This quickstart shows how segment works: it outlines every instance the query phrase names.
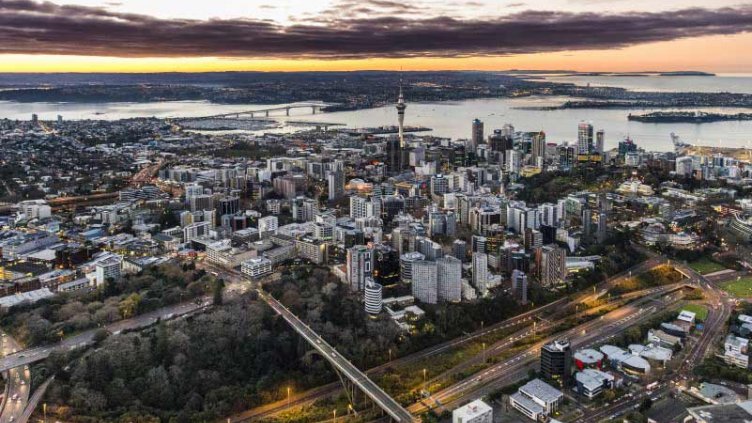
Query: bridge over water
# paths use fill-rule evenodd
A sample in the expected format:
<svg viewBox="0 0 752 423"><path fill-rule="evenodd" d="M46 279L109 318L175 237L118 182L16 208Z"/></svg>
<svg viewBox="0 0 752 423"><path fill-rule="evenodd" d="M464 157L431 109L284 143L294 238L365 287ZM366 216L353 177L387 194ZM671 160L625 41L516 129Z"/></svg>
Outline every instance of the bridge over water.
<svg viewBox="0 0 752 423"><path fill-rule="evenodd" d="M269 117L272 112L284 111L286 116L290 116L290 111L294 109L305 109L310 108L312 114L316 114L324 108L328 106L334 105L334 103L314 102L298 102L284 105L246 111L227 113L203 117L198 119L230 118L238 119L244 117L254 118L260 116Z"/></svg>

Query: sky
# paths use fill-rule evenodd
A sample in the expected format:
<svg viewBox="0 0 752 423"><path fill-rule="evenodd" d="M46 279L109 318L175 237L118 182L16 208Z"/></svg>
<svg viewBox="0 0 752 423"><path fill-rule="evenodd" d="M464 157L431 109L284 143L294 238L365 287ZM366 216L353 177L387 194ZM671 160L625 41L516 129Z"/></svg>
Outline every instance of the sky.
<svg viewBox="0 0 752 423"><path fill-rule="evenodd" d="M724 0L477 0L131 0L0 0L0 72L145 72L358 70L362 69L411 70L495 70L522 69L595 71L694 70L722 73L752 73L752 3Z"/></svg>

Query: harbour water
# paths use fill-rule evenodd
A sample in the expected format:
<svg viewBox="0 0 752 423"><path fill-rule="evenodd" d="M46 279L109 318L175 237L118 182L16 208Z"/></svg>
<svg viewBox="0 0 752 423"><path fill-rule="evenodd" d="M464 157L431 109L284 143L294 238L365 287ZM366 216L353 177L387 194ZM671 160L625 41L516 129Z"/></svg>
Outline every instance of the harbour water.
<svg viewBox="0 0 752 423"><path fill-rule="evenodd" d="M731 121L694 124L663 124L632 122L627 120L628 113L648 113L655 109L633 109L629 110L597 109L533 110L524 108L556 105L568 99L559 97L534 97L510 99L480 99L455 102L425 103L411 103L407 92L408 106L404 124L433 128L432 135L454 138L469 138L472 119L478 118L485 122L486 133L507 123L513 124L518 131L545 131L550 142L572 141L576 139L577 125L580 121L591 121L596 129L604 129L606 133L606 148L613 148L623 138L629 136L643 148L653 151L667 151L673 149L669 133L675 132L687 143L702 145L732 147L749 147L752 143L752 121ZM110 120L138 117L195 117L268 108L270 105L223 105L206 102L187 101L182 102L128 103L26 103L0 102L0 118L28 120L34 112L42 119L53 120L59 113L66 119L101 119ZM635 80L629 88L640 89L637 84L645 85L644 89L676 91L706 90L711 91L723 91L723 87L733 85L736 92L752 91L752 78L740 76L726 77L661 77L655 76L629 77L601 76L597 79L605 85L619 86ZM310 115L310 109L294 109L289 117L271 115L280 121L280 127L266 132L289 132L302 129L297 125L286 125L285 120L340 123L352 128L371 127L396 124L396 111L392 105L370 109ZM707 112L730 113L750 112L749 109L727 108L704 108ZM586 83L596 77L577 76L556 78L578 78L569 82ZM693 85L693 79L701 78L704 85Z"/></svg>

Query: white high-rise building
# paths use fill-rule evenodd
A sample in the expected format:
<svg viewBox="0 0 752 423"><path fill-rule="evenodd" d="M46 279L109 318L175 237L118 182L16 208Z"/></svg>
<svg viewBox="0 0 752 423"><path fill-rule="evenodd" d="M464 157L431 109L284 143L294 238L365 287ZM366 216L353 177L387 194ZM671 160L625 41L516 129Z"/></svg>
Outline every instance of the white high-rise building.
<svg viewBox="0 0 752 423"><path fill-rule="evenodd" d="M456 258L448 255L436 260L438 273L437 277L438 297L438 301L460 302L462 295L462 284L461 280L462 274L462 261Z"/></svg>
<svg viewBox="0 0 752 423"><path fill-rule="evenodd" d="M400 278L403 283L412 283L414 276L413 267L414 263L424 260L425 256L418 252L414 251L400 255Z"/></svg>
<svg viewBox="0 0 752 423"><path fill-rule="evenodd" d="M188 243L195 239L203 236L208 235L209 231L211 228L211 222L197 222L189 225L184 228L184 242Z"/></svg>
<svg viewBox="0 0 752 423"><path fill-rule="evenodd" d="M122 266L122 259L118 256L113 256L97 263L95 267L96 283L97 286L102 286L109 279L117 279L121 276Z"/></svg>
<svg viewBox="0 0 752 423"><path fill-rule="evenodd" d="M581 122L578 126L578 154L585 155L590 154L593 149L593 124L585 122Z"/></svg>
<svg viewBox="0 0 752 423"><path fill-rule="evenodd" d="M258 230L261 235L262 236L270 234L276 234L278 229L278 218L275 216L269 216L258 219Z"/></svg>
<svg viewBox="0 0 752 423"><path fill-rule="evenodd" d="M506 157L506 171L510 173L519 174L522 168L522 152L518 150L508 150Z"/></svg>
<svg viewBox="0 0 752 423"><path fill-rule="evenodd" d="M373 254L370 249L362 245L358 245L347 250L347 258L346 262L347 276L347 280L350 285L352 291L363 291L365 288L366 280L372 276L373 262Z"/></svg>
<svg viewBox="0 0 752 423"><path fill-rule="evenodd" d="M366 283L364 293L365 310L368 314L375 315L379 314L382 310L383 305L382 286L374 281L371 277L366 278Z"/></svg>
<svg viewBox="0 0 752 423"><path fill-rule="evenodd" d="M438 286L437 263L426 261L417 261L412 264L413 279L412 277L412 292L414 297L419 301L430 304L436 304L438 301Z"/></svg>
<svg viewBox="0 0 752 423"><path fill-rule="evenodd" d="M472 268L473 272L472 277L473 284L478 291L484 296L488 291L488 255L484 253L474 253L472 257Z"/></svg>
<svg viewBox="0 0 752 423"><path fill-rule="evenodd" d="M358 196L350 196L350 217L353 219L366 218L374 216L374 208L373 203L366 198Z"/></svg>
<svg viewBox="0 0 752 423"><path fill-rule="evenodd" d="M517 269L515 269L512 274L512 291L516 299L523 305L528 303L528 280L527 275L523 272Z"/></svg>

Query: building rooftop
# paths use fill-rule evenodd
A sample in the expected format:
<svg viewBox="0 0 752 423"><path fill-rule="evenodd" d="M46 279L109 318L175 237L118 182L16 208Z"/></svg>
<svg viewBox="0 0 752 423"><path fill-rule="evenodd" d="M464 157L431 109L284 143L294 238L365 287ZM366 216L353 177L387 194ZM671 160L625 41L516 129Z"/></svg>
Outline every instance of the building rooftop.
<svg viewBox="0 0 752 423"><path fill-rule="evenodd" d="M596 350L590 349L582 349L575 352L574 356L575 360L579 360L581 362L585 364L594 364L600 361L604 358L604 354Z"/></svg>
<svg viewBox="0 0 752 423"><path fill-rule="evenodd" d="M690 323L694 323L696 317L696 313L685 310L682 310L677 318L678 320Z"/></svg>
<svg viewBox="0 0 752 423"><path fill-rule="evenodd" d="M616 378L613 375L599 370L593 369L587 369L576 373L575 376L576 381L581 384L587 389L592 391L602 386L605 380L612 381Z"/></svg>
<svg viewBox="0 0 752 423"><path fill-rule="evenodd" d="M702 383L700 387L699 391L702 396L720 404L737 403L739 399L739 395L733 390L725 386L711 383Z"/></svg>
<svg viewBox="0 0 752 423"><path fill-rule="evenodd" d="M482 400L478 399L454 410L453 413L453 417L458 415L462 417L462 421L466 421L485 414L493 410L492 408L484 402Z"/></svg>
<svg viewBox="0 0 752 423"><path fill-rule="evenodd" d="M687 409L690 415L699 421L711 423L749 423L752 419L752 401L746 401L736 404L724 404L693 407Z"/></svg>
<svg viewBox="0 0 752 423"><path fill-rule="evenodd" d="M544 414L546 410L542 406L525 396L518 392L516 392L509 397L516 402L521 404L525 408L537 414Z"/></svg>
<svg viewBox="0 0 752 423"><path fill-rule="evenodd" d="M537 398L547 403L553 402L563 396L563 393L555 388L539 379L534 379L523 386L519 390L528 396Z"/></svg>

